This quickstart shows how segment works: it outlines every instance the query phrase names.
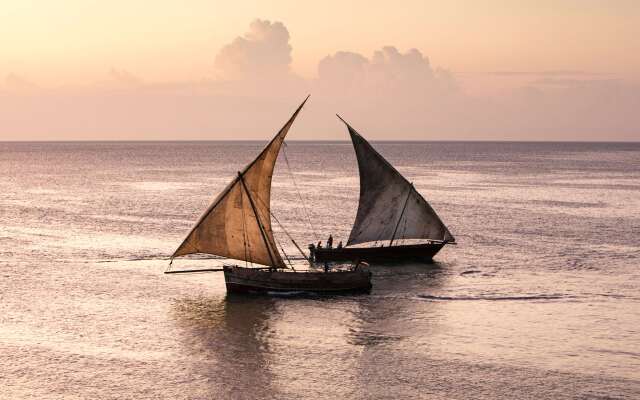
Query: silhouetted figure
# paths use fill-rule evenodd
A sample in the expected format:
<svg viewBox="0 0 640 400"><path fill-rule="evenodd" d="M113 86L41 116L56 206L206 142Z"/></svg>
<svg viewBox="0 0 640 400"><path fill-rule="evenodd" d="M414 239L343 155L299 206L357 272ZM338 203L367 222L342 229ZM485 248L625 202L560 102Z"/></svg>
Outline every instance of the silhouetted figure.
<svg viewBox="0 0 640 400"><path fill-rule="evenodd" d="M326 262L324 262L324 269L325 273L328 273L329 272L329 268L330 268L328 263Z"/></svg>
<svg viewBox="0 0 640 400"><path fill-rule="evenodd" d="M340 241L337 246L337 249L342 249L343 246L342 241Z"/></svg>
<svg viewBox="0 0 640 400"><path fill-rule="evenodd" d="M328 239L327 242L327 246L328 248L332 248L333 242L333 238L331 234L330 234Z"/></svg>
<svg viewBox="0 0 640 400"><path fill-rule="evenodd" d="M309 253L309 261L313 262L315 259L315 252L316 248L314 244L313 243L308 245Z"/></svg>

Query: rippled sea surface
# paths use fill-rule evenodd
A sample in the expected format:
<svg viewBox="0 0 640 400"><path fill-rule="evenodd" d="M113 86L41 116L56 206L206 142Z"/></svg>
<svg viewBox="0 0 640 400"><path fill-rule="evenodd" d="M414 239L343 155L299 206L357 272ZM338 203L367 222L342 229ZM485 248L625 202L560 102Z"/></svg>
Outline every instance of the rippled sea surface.
<svg viewBox="0 0 640 400"><path fill-rule="evenodd" d="M291 399L640 399L640 144L435 142L374 144L427 198L457 238L459 245L445 247L434 264L372 265L374 289L370 295L335 297L239 297L226 295L222 274L164 275L167 259L211 200L265 144L252 142L129 143L0 143L0 399L120 399L124 398L219 399L268 398ZM351 143L290 143L286 150L294 180L281 156L275 172L272 207L276 216L302 245L329 235L345 240L356 213L359 177ZM218 261L177 261L173 267L216 266ZM313 223L308 225L294 182L307 205ZM289 254L296 254L276 226L276 234Z"/></svg>

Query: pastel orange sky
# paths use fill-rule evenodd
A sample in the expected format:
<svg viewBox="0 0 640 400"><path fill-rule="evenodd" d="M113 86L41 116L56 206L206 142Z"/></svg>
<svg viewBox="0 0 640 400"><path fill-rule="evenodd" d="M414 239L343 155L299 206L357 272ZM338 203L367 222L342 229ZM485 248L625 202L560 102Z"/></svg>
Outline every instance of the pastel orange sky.
<svg viewBox="0 0 640 400"><path fill-rule="evenodd" d="M307 119L301 117L298 139L346 139L332 115L337 111L350 116L372 138L433 139L640 140L640 120L636 111L640 105L640 2L632 0L413 1L379 2L326 0L322 2L272 1L138 1L42 0L38 1L4 0L0 9L0 140L191 139L263 138L271 134L309 90L312 94ZM169 120L156 117L172 110L177 114Z"/></svg>

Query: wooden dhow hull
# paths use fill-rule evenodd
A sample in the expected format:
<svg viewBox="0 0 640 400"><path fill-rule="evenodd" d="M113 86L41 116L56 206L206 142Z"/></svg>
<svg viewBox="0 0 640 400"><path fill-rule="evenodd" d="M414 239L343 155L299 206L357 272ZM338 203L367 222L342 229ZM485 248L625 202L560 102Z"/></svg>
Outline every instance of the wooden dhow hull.
<svg viewBox="0 0 640 400"><path fill-rule="evenodd" d="M310 248L312 259L317 262L334 261L358 261L381 262L404 261L409 261L432 262L433 258L444 246L446 242L439 242L437 243L428 243L404 245L397 245L381 247L354 247L332 248Z"/></svg>
<svg viewBox="0 0 640 400"><path fill-rule="evenodd" d="M371 272L366 268L356 268L355 270L322 272L323 271L301 271L297 272L250 268L235 266L225 266L224 274L227 291L233 293L258 293L281 292L301 292L335 294L344 293L369 292L371 288Z"/></svg>

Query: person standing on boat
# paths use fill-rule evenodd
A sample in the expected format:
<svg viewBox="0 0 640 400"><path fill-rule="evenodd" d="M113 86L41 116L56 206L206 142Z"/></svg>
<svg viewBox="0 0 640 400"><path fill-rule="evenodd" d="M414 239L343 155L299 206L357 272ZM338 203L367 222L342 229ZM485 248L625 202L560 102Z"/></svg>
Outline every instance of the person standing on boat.
<svg viewBox="0 0 640 400"><path fill-rule="evenodd" d="M337 246L337 249L342 249L343 246L342 241L340 241Z"/></svg>
<svg viewBox="0 0 640 400"><path fill-rule="evenodd" d="M330 234L328 239L327 242L327 246L328 248L332 248L333 240L333 238L331 234Z"/></svg>

